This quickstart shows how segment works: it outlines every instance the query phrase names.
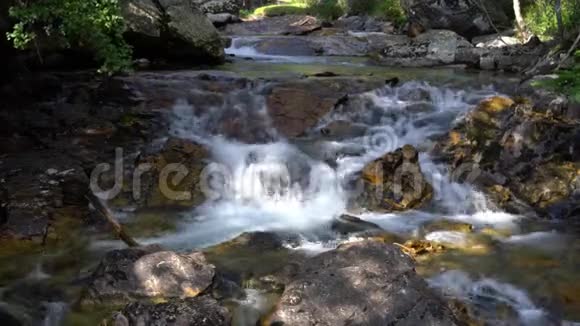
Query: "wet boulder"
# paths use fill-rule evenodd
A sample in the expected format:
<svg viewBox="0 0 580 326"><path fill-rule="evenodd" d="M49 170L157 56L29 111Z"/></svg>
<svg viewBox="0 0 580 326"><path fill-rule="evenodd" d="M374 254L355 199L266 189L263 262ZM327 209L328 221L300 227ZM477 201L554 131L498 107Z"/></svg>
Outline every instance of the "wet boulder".
<svg viewBox="0 0 580 326"><path fill-rule="evenodd" d="M579 185L580 157L578 153L578 139L580 139L580 125L577 121L567 118L564 112L557 112L537 108L531 103L523 99L515 100L496 96L483 101L466 115L465 119L450 132L449 137L442 142L438 151L441 157L450 163L458 179L470 178L469 181L479 186L487 193L495 205L514 213L529 214L534 210L541 215L546 215L558 218L567 218L577 214L571 207L577 207L578 200L576 195ZM466 167L470 167L468 173L464 173Z"/></svg>
<svg viewBox="0 0 580 326"><path fill-rule="evenodd" d="M215 274L214 266L208 263L202 252L179 253L168 251L163 251L159 246L150 246L111 251L107 253L89 279L82 302L86 304L96 303L115 304L121 304L130 301L145 298L182 298L195 297L207 289L211 284Z"/></svg>
<svg viewBox="0 0 580 326"><path fill-rule="evenodd" d="M165 58L198 63L222 63L225 57L223 42L218 32L201 11L191 1L145 0L124 0L120 2L122 15L126 24L125 37L134 48L134 52L138 57L157 58Z"/></svg>
<svg viewBox="0 0 580 326"><path fill-rule="evenodd" d="M230 280L240 284L254 278L264 276L275 272L284 267L290 261L294 261L301 258L298 252L289 249L284 244L296 239L294 236L269 232L248 232L240 235L233 239L208 248L205 251L207 257L210 262L215 265L220 272L227 276Z"/></svg>
<svg viewBox="0 0 580 326"><path fill-rule="evenodd" d="M219 305L217 301L207 296L202 296L194 298L188 298L181 300L175 300L165 303L155 304L135 302L128 305L121 311L114 314L110 319L111 326L138 326L142 325L161 326L169 325L182 326L192 325L201 326L225 326L230 325L231 318L227 309Z"/></svg>
<svg viewBox="0 0 580 326"><path fill-rule="evenodd" d="M418 151L412 146L406 145L393 152L389 153L365 166L360 177L361 192L356 199L356 203L360 206L369 210L386 212L401 211L419 208L429 203L433 196L433 188L425 178L421 170L418 160Z"/></svg>
<svg viewBox="0 0 580 326"><path fill-rule="evenodd" d="M427 1L415 0L403 0L401 3L408 16L413 21L415 21L427 29L444 29L451 30L465 37L470 38L481 35L491 34L495 32L494 25L501 26L511 27L511 22L506 14L506 9L510 8L511 1L503 0L499 1L491 0L482 0L481 6L478 1L462 0Z"/></svg>
<svg viewBox="0 0 580 326"><path fill-rule="evenodd" d="M354 216L343 214L337 218L332 222L331 229L339 234L343 234L359 233L369 231L380 231L383 229L381 227L371 222L369 222Z"/></svg>
<svg viewBox="0 0 580 326"><path fill-rule="evenodd" d="M297 274L286 286L280 302L268 320L271 325L392 325L458 325L457 321L444 300L431 290L424 281L415 273L412 259L393 246L372 241L363 241L344 245L336 249L308 259Z"/></svg>
<svg viewBox="0 0 580 326"><path fill-rule="evenodd" d="M336 78L327 79L310 79L294 82L280 83L272 88L267 98L267 105L269 116L271 117L273 126L285 136L290 137L295 137L303 134L308 130L316 126L320 119L328 113L345 98L345 95L366 92L381 86L380 81L371 81L355 80L348 78Z"/></svg>
<svg viewBox="0 0 580 326"><path fill-rule="evenodd" d="M67 219L75 220L79 225L88 214L88 203L85 196L89 189L89 179L79 163L57 152L49 150L45 150L32 153L28 152L11 155L3 160L0 170L0 236L17 239L27 239L37 243L46 243L47 238L51 239L66 236L66 234L57 234L56 225L62 221L63 211L74 211L74 214L65 214Z"/></svg>
<svg viewBox="0 0 580 326"><path fill-rule="evenodd" d="M351 138L364 136L368 131L368 127L362 124L358 124L345 120L334 120L323 127L319 130L319 134L325 139L336 140L341 140Z"/></svg>
<svg viewBox="0 0 580 326"><path fill-rule="evenodd" d="M138 161L137 167L143 169L141 188L139 195L133 198L141 205L147 207L189 207L196 206L204 202L206 197L202 190L201 180L202 172L208 162L209 152L202 146L191 141L175 138L170 138L159 152L141 157Z"/></svg>

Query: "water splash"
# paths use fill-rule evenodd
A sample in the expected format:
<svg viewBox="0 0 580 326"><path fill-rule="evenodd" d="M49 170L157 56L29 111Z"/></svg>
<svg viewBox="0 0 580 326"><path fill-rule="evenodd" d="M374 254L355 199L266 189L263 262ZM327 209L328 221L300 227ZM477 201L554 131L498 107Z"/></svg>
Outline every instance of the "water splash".
<svg viewBox="0 0 580 326"><path fill-rule="evenodd" d="M307 138L289 141L280 136L271 125L261 91L250 88L227 95L221 106L210 107L179 101L174 106L171 135L203 143L212 153L213 168L219 171L219 183L208 188L210 200L188 215L193 222L186 222L179 234L160 239L170 245L182 247L204 246L221 242L243 232L276 230L293 231L304 234L313 233L345 211L348 198L347 181L369 162L405 144L410 144L420 148L428 148L431 138L446 132L451 124L480 100L496 93L492 88L465 90L436 87L421 82L407 82L398 87L384 87L361 95L351 96L346 104L333 110L312 130ZM415 211L393 214L363 213L361 217L374 222L390 231L408 233L427 220L446 218L459 220L478 225L512 223L517 217L505 213L489 211L484 196L467 184L452 181L446 166L434 163L428 154L420 154L420 161L423 172L435 188L436 197L428 211ZM357 131L354 135L342 134L338 137L322 137L319 131L337 121L356 124ZM229 128L223 128L223 122L233 118L240 123L235 129L253 134L245 140L235 134L228 134ZM256 137L266 141L256 144ZM267 137L256 136L258 130Z"/></svg>
<svg viewBox="0 0 580 326"><path fill-rule="evenodd" d="M474 279L462 271L455 270L451 270L429 279L428 281L431 286L441 289L447 295L471 303L471 306L475 307L475 312L487 321L497 325L508 325L513 322L525 325L545 325L547 320L547 316L545 312L534 304L528 296L525 291L517 288L512 285L488 278ZM506 306L516 312L515 319L507 322L499 320L500 316L495 312Z"/></svg>

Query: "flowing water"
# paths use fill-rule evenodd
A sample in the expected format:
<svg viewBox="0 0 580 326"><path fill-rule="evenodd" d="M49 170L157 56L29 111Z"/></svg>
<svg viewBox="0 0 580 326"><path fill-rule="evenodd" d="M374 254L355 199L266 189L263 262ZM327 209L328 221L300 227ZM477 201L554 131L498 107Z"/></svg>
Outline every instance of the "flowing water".
<svg viewBox="0 0 580 326"><path fill-rule="evenodd" d="M261 86L253 86L228 94L223 106L198 108L183 99L176 98L170 119L171 128L168 136L190 139L203 144L211 151L211 163L206 170L204 190L209 199L206 203L190 211L164 214L173 216L179 214L175 231L140 239L144 243L160 243L168 247L181 250L205 248L231 239L244 232L267 231L295 234L299 240L288 244L290 250L311 255L332 249L344 241L357 241L336 235L330 227L333 220L349 210L348 199L353 190L350 182L367 163L408 143L419 148L421 169L435 189L434 201L424 209L399 213L350 212L404 239L417 238L454 245L460 248L418 261L418 272L427 278L430 285L441 290L448 296L467 303L475 316L493 325L558 325L564 320L580 320L580 276L578 272L580 241L557 223L543 222L502 212L489 204L484 195L468 184L455 182L445 165L434 161L429 152L438 136L445 134L471 108L483 99L506 90L498 85L512 82L508 77L458 72L452 69L397 70L372 67L359 59L269 56L259 54L251 47L233 47L227 53L253 58L249 61L236 59L222 68L244 75L260 75L294 78L298 75L335 71L348 76L399 77L405 82L395 87L387 86L349 98L354 104L336 108L303 137L289 139L282 136L271 124ZM220 135L216 125L234 109L246 127L260 126L260 138L267 140L259 143L247 143ZM246 300L239 302L235 314L235 325L254 325L259 315L268 309L268 294L248 287ZM473 226L473 233L444 230L421 232L425 224L443 220L467 223ZM47 315L44 325L57 325L68 309L66 303L46 302ZM93 242L92 249L98 252L120 245L111 241ZM329 135L321 130L338 126L347 126ZM38 268L35 275L49 278ZM492 84L499 77L501 82Z"/></svg>
<svg viewBox="0 0 580 326"><path fill-rule="evenodd" d="M564 317L578 318L574 303L556 307L548 286L537 286L538 270L533 261L544 262L558 271L539 274L565 278L564 282L579 281L574 275L574 257L555 257L555 252L566 252L571 243L563 234L550 230L551 225L534 227L543 231L528 232L522 224L526 217L512 215L495 209L487 203L485 196L469 185L453 182L445 165L434 162L427 152L436 137L447 132L467 111L484 98L498 94L493 86L463 87L433 86L427 82L409 81L397 87L385 87L351 98L358 106L335 110L327 116L307 136L296 139L286 139L270 126L264 100L258 92L249 97L246 90L229 95L232 99L251 98L251 105L241 105L243 109L255 111L247 117L260 117L263 121L245 121L266 126L266 132L275 140L262 144L249 144L208 132L215 129L211 125L226 107L211 108L206 115L198 115L186 102L178 102L173 109L171 135L205 143L212 150L213 165L212 176L221 181L206 188L213 200L186 214L187 221L177 233L148 240L179 249L207 247L233 238L243 232L258 231L292 232L302 237L302 244L290 248L312 254L333 249L342 241L330 231L329 224L337 217L347 211L350 179L367 163L405 144L411 144L424 151L420 156L422 170L435 189L436 195L432 204L423 210L388 214L361 212L358 217L377 224L388 231L406 238L421 237L416 234L424 223L439 220L448 220L469 223L475 228L474 234L451 231L433 232L423 236L429 240L467 247L474 243L479 250L448 254L420 263L419 271L428 278L430 284L450 296L469 303L478 317L494 324L544 325ZM338 122L348 124L348 130L337 135L323 136L321 129ZM500 230L496 234L488 230Z"/></svg>

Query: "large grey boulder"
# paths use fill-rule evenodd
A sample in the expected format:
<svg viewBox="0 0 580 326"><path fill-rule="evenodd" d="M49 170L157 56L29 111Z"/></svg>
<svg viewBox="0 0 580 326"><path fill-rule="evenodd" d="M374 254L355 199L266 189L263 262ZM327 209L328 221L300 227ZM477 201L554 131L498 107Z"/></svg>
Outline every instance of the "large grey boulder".
<svg viewBox="0 0 580 326"><path fill-rule="evenodd" d="M210 14L228 13L236 15L239 14L240 8L240 2L235 0L193 0L193 1L203 13Z"/></svg>
<svg viewBox="0 0 580 326"><path fill-rule="evenodd" d="M504 10L507 5L507 0L427 0L401 0L401 3L411 20L419 23L428 29L448 29L468 38L493 33L495 30L489 20L488 15L496 26L508 26L510 22ZM483 5L484 9L480 7Z"/></svg>
<svg viewBox="0 0 580 326"><path fill-rule="evenodd" d="M229 24L241 22L240 18L232 14L228 13L221 13L215 14L209 13L205 16L211 21L214 26L219 27Z"/></svg>
<svg viewBox="0 0 580 326"><path fill-rule="evenodd" d="M133 47L138 57L157 57L181 60L198 63L221 63L224 59L224 44L218 32L208 19L191 1L183 0L122 0L120 3L123 17L126 23L126 38Z"/></svg>
<svg viewBox="0 0 580 326"><path fill-rule="evenodd" d="M371 241L363 241L340 246L337 250L327 252L309 259L304 263L302 268L286 286L280 302L269 320L271 325L299 326L318 325L437 325L457 325L458 322L444 300L429 288L424 280L415 273L412 259L393 246Z"/></svg>
<svg viewBox="0 0 580 326"><path fill-rule="evenodd" d="M473 61L467 63L475 63L478 58L469 58L473 45L464 38L453 32L448 30L431 30L412 39L402 35L393 35L385 39L384 44L379 44L383 47L380 53L380 62L384 65L414 67L445 65L458 63L466 61Z"/></svg>
<svg viewBox="0 0 580 326"><path fill-rule="evenodd" d="M93 273L88 283L83 303L87 304L96 303L120 304L139 299L156 297L173 298L195 297L211 285L215 272L214 266L208 263L202 252L194 252L186 254L180 254L169 251L162 251L161 248L154 246L139 248L132 248L112 251L107 254Z"/></svg>

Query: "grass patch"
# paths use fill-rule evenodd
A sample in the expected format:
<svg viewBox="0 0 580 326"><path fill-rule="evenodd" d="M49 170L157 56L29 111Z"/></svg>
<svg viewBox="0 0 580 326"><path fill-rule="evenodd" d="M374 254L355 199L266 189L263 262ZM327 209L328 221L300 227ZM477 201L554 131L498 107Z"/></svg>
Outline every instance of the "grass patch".
<svg viewBox="0 0 580 326"><path fill-rule="evenodd" d="M580 50L576 52L576 63L571 69L565 70L561 70L557 72L557 78L552 80L546 80L535 83L534 86L543 87L557 91L566 95L575 103L580 103Z"/></svg>
<svg viewBox="0 0 580 326"><path fill-rule="evenodd" d="M311 10L307 6L306 4L302 3L287 3L289 4L271 5L265 6L258 8L254 11L254 16L264 16L269 17L287 15L302 15L311 14Z"/></svg>
<svg viewBox="0 0 580 326"><path fill-rule="evenodd" d="M550 0L537 0L524 8L524 20L532 32L537 35L543 40L548 40L553 38L558 32L557 17L553 2ZM562 9L561 9L564 28L567 31L576 31L577 26L580 21L580 0L562 0Z"/></svg>

